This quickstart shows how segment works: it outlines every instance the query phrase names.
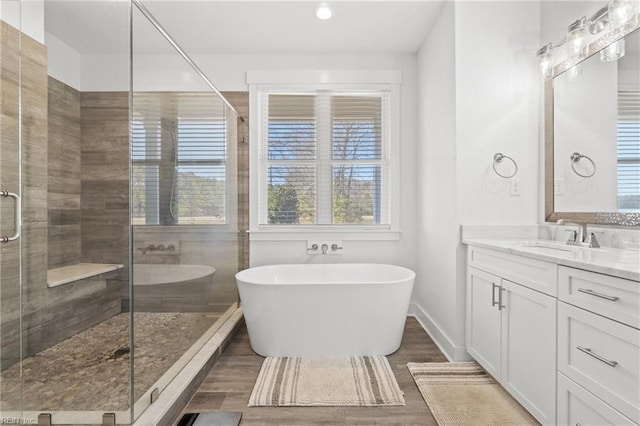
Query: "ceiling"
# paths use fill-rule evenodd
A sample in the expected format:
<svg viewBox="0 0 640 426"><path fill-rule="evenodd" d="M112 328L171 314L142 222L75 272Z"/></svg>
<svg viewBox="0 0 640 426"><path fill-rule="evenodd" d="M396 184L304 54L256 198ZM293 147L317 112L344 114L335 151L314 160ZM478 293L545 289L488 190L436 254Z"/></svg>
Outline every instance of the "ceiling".
<svg viewBox="0 0 640 426"><path fill-rule="evenodd" d="M336 0L329 2L334 11L334 17L328 21L319 21L312 13L319 2L306 0L286 1L259 1L175 0L142 0L148 9L184 50L191 54L275 53L415 53L420 47L442 6L442 2L431 0L397 1L350 1ZM45 0L45 30L81 53L103 54L124 53L128 51L128 2L120 0L103 1L91 0ZM170 53L171 47L134 7L134 51L138 53Z"/></svg>

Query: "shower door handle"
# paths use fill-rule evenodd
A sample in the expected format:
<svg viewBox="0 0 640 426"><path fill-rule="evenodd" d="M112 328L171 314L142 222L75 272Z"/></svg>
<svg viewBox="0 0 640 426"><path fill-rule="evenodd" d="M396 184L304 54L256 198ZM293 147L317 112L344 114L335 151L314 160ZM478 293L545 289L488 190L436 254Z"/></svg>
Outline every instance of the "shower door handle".
<svg viewBox="0 0 640 426"><path fill-rule="evenodd" d="M5 243L16 240L20 237L21 223L21 199L19 195L6 191L0 191L0 196L5 198L10 197L14 199L14 235L10 237L5 235L0 237L0 242Z"/></svg>

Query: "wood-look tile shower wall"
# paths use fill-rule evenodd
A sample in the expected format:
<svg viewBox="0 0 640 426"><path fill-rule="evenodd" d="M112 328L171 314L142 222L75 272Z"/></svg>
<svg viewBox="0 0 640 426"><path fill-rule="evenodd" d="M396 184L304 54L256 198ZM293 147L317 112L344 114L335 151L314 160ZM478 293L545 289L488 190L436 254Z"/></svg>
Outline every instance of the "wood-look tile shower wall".
<svg viewBox="0 0 640 426"><path fill-rule="evenodd" d="M0 245L0 343L0 369L6 368L18 361L20 357L33 355L121 311L120 291L121 283L108 278L118 274L83 280L53 288L47 287L47 271L52 267L78 262L79 234L79 196L80 180L70 183L79 176L79 150L77 113L80 107L75 102L80 98L68 88L54 82L50 87L47 72L47 52L44 46L4 22L0 22L0 92L2 98L0 120L0 184L3 189L20 194L22 198L22 232L20 240ZM10 199L2 198L0 217L2 234L13 234L14 209ZM19 179L20 161L22 165L22 186ZM52 118L49 120L50 99ZM18 150L20 138L23 150ZM67 230L70 235L61 237Z"/></svg>
<svg viewBox="0 0 640 426"><path fill-rule="evenodd" d="M41 334L41 329L36 326L43 322L36 318L39 304L46 303L46 298L43 294L43 285L46 290L47 254L47 231L46 192L47 170L47 99L46 48L28 37L22 36L19 31L0 21L0 87L2 100L0 104L0 183L1 189L21 195L23 207L23 226L20 240L0 244L0 296L2 313L0 317L0 368L4 369L19 360L21 348L21 315L26 327L35 323L32 335ZM10 198L1 198L0 227L2 235L13 235L15 211ZM19 180L20 154L23 162L22 189ZM20 128L20 96L22 96L22 128ZM22 132L22 152L18 152L20 132ZM20 251L24 254L29 253L20 265ZM23 290L20 286L20 277L28 286ZM20 78L24 89L20 92Z"/></svg>
<svg viewBox="0 0 640 426"><path fill-rule="evenodd" d="M0 370L19 361L22 332L23 356L33 355L128 308L129 210L128 92L81 92L48 76L46 47L0 20L0 92L2 96L0 107L0 189L22 194L23 203L23 223L21 241L0 245L0 342ZM238 151L239 231L234 247L240 246L237 261L228 262L215 258L215 253L204 250L212 243L218 251L225 251L220 242L192 243L189 233L185 234L184 255L177 263L191 263L189 253L210 263L232 281L232 268L242 269L248 266L248 236L245 231L248 220L248 123L239 123ZM47 270L79 262L124 264L125 270L52 288L47 287ZM2 235L13 233L14 208L10 198L1 198L0 203L0 227ZM239 92L227 94L244 117L248 117L248 94ZM220 295L223 302L235 300L235 282L229 281ZM19 187L18 172L19 162L18 143L20 129L22 134L22 188ZM19 76L22 80L22 128L19 129ZM19 283L21 249L22 253L22 289Z"/></svg>

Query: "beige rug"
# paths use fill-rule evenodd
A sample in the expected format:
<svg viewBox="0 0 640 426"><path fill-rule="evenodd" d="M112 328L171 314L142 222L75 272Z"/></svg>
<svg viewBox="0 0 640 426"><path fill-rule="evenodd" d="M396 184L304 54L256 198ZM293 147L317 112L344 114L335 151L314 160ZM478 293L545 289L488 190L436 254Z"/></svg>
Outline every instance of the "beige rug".
<svg viewBox="0 0 640 426"><path fill-rule="evenodd" d="M387 360L384 356L355 356L351 357L312 357L308 358L292 357L269 357L265 359L249 400L248 406L376 406L405 405L403 394L399 387Z"/></svg>
<svg viewBox="0 0 640 426"><path fill-rule="evenodd" d="M408 363L407 366L431 412L440 426L475 425L538 425L537 421L528 413L487 373L475 362L463 363Z"/></svg>

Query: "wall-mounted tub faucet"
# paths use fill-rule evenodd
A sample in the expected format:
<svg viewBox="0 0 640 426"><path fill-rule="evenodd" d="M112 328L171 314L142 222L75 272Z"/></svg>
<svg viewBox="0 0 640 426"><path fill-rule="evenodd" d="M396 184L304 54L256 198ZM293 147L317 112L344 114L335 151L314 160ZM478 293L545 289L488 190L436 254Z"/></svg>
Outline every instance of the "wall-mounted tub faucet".
<svg viewBox="0 0 640 426"><path fill-rule="evenodd" d="M144 247L137 248L137 250L141 252L142 256L143 255L147 254L147 252L163 251L175 251L175 246L173 245L169 245L165 247L163 244L155 245L150 244Z"/></svg>
<svg viewBox="0 0 640 426"><path fill-rule="evenodd" d="M307 242L306 247L306 251L307 255L341 255L343 249L342 245L342 241L338 240L311 240Z"/></svg>

